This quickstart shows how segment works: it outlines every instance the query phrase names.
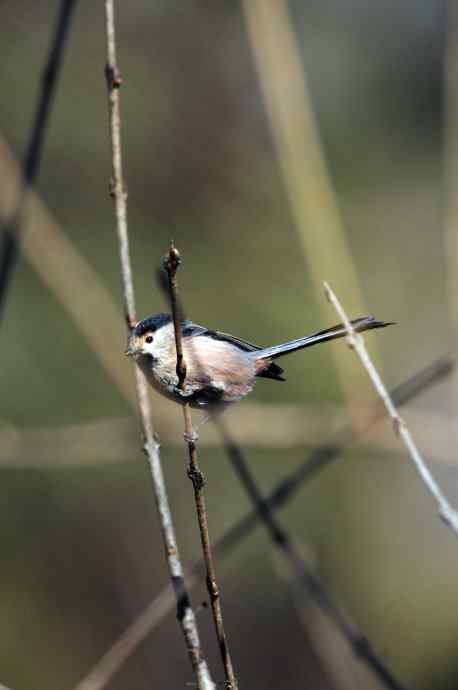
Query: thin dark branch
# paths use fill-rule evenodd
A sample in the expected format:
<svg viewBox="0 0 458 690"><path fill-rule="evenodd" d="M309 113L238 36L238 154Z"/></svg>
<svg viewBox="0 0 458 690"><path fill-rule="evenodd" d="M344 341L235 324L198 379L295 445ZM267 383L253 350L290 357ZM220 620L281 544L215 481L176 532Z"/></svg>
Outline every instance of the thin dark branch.
<svg viewBox="0 0 458 690"><path fill-rule="evenodd" d="M295 470L284 478L267 496L262 499L263 508L275 513L292 499L306 481L314 478L320 471L340 458L346 448L363 439L365 435L385 415L381 404L374 407L365 423L361 425L359 431L354 431L350 425L346 426L324 445L311 452L305 461ZM167 585L147 608L128 628L74 690L102 690L153 629L162 621L172 608L172 589ZM447 355L435 360L422 370L416 373L392 391L391 396L399 406L404 405L449 375L453 369L453 360ZM260 506L255 510L250 511L214 543L213 550L216 558L223 559L232 554L234 548L250 535L260 520ZM199 559L192 565L187 576L187 583L190 588L196 584L204 571L203 564Z"/></svg>
<svg viewBox="0 0 458 690"><path fill-rule="evenodd" d="M14 268L17 261L22 230L25 205L28 191L34 184L37 177L42 154L47 127L56 89L60 69L62 65L65 45L76 0L62 0L46 64L42 74L40 90L32 127L22 166L22 178L18 198L14 209L10 216L2 224L0 245L0 318L3 311Z"/></svg>
<svg viewBox="0 0 458 690"><path fill-rule="evenodd" d="M144 440L144 448L149 464L154 495L158 512L164 546L169 572L177 603L177 617L183 633L186 645L199 690L214 690L215 686L212 680L206 663L202 655L197 627L188 592L186 588L169 504L164 480L159 451L159 443L152 426L147 384L139 368L135 367L137 395ZM116 224L119 244L121 269L127 325L130 329L135 323L135 300L128 238L126 193L123 179L120 122L120 87L122 82L117 64L116 51L114 10L113 0L105 0L107 50L107 63L106 68L112 164L112 174L111 193L115 204Z"/></svg>
<svg viewBox="0 0 458 690"><path fill-rule="evenodd" d="M220 416L214 420L221 433L225 449L236 472L274 544L281 551L296 577L308 594L325 614L329 617L351 647L355 656L369 667L384 685L392 690L406 690L387 668L375 652L370 643L348 620L318 577L312 572L286 530L275 517L268 503L260 491L240 448L230 436Z"/></svg>
<svg viewBox="0 0 458 690"><path fill-rule="evenodd" d="M216 634L226 677L226 687L231 690L237 690L238 685L234 671L224 626L221 603L220 589L218 584L212 551L208 525L208 518L204 490L205 480L199 466L196 443L197 438L192 425L191 410L189 404L185 403L183 407L185 438L188 446L189 460L188 475L193 485L196 508L206 571L206 582L209 595ZM174 326L177 357L177 367L178 385L180 389L184 390L186 375L186 363L184 358L181 325L182 314L179 304L177 278L176 274L181 261L179 253L172 243L163 263L168 276L170 299Z"/></svg>

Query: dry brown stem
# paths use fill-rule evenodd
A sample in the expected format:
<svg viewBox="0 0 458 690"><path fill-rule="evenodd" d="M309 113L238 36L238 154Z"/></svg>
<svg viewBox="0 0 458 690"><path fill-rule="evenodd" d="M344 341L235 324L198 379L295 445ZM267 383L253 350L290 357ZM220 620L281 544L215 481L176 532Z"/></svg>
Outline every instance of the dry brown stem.
<svg viewBox="0 0 458 690"><path fill-rule="evenodd" d="M211 604L212 613L219 647L226 677L226 687L231 690L237 690L238 686L233 667L225 631L221 605L220 590L217 579L209 533L208 520L204 490L205 480L199 466L196 443L197 436L193 428L189 403L184 403L183 408L185 439L188 447L189 459L188 475L193 485L196 508L206 571L206 582ZM181 320L178 295L177 272L181 259L178 251L172 243L164 261L164 267L168 276L171 308L173 317L177 358L177 367L178 385L183 390L186 377L186 364L183 354Z"/></svg>

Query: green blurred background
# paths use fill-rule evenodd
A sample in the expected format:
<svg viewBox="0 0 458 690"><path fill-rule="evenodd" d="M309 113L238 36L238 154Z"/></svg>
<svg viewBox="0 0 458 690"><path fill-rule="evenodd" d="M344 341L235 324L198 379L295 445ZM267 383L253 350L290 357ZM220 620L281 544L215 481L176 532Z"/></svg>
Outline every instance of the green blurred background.
<svg viewBox="0 0 458 690"><path fill-rule="evenodd" d="M263 344L281 342L337 321L330 305L325 319L322 296L313 287L286 197L239 3L226 1L186 3L136 0L117 4L118 50L122 77L122 128L132 256L140 317L164 308L153 275L172 236L185 259L179 279L187 310L193 320ZM137 424L130 406L110 379L69 313L25 259L20 259L1 326L0 367L1 553L0 681L16 690L72 688L166 582L167 576L147 467L135 441L121 452L113 447L116 462L105 462L115 441L105 434L104 462L83 436L88 424L124 418L136 434ZM292 1L289 6L325 153L366 303L378 317L398 322L397 328L367 337L377 344L387 384L394 385L451 347L443 221L443 65L446 25L445 4L437 2ZM370 444L346 452L340 462L301 490L280 514L337 599L408 688L445 690L458 687L456 610L458 550L452 533L442 526L404 453ZM122 300L113 210L108 193L110 166L104 74L105 52L103 3L77 3L36 191L121 309ZM378 688L349 661L344 674L332 673L325 651L342 662L345 647L331 629L324 635L310 603L297 592L261 528L219 565L227 630L241 688ZM21 0L3 5L0 26L0 132L20 159L28 135L58 3ZM285 359L287 384L260 381L251 398L261 405L292 404L325 416L329 405L341 406L342 398L332 356L334 344ZM108 686L114 689L185 688L193 679L173 611ZM208 504L212 535L219 536L250 506L220 447L202 443L201 460L208 482ZM454 450L450 380L424 394L413 406L429 423L414 431L432 446L440 418L444 452L430 460L449 497L458 500ZM185 564L199 556L199 541L179 431L167 433L162 452L180 546ZM304 458L311 444L285 444L285 448L246 447L250 464L263 489L269 489ZM209 610L198 612L205 650L216 679L222 680ZM53 433L81 427L81 457L67 463L65 448L56 453ZM119 370L132 374L118 344L125 326L120 318L116 338L102 312L96 316L108 352L119 349ZM41 429L42 452L37 462L31 433ZM9 451L11 434L22 443L20 454ZM192 596L196 605L206 597L203 584ZM78 302L81 286L71 285ZM180 415L172 405L165 414Z"/></svg>

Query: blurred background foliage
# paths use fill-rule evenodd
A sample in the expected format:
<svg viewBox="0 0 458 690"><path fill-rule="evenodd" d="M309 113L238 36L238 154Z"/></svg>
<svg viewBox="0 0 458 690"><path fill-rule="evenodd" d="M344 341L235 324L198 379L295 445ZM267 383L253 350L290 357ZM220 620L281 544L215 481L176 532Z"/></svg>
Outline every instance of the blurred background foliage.
<svg viewBox="0 0 458 690"><path fill-rule="evenodd" d="M124 163L128 190L131 248L140 317L164 308L153 273L172 236L185 259L180 278L188 314L197 322L264 344L283 341L336 322L331 306L324 320L322 297L313 287L285 194L239 3L219 0L190 3L135 0L117 6L119 61L123 78L122 99ZM398 322L398 327L366 338L377 343L387 381L392 386L450 348L443 234L442 77L446 24L444 3L343 0L288 3L324 148L366 304L378 317ZM34 466L33 447L27 448L27 469L2 462L0 542L3 554L0 680L14 688L71 688L167 581L147 468L136 446L119 462L102 465L89 447L79 466L65 467L65 454L49 458L51 467ZM280 517L310 552L325 582L407 687L445 690L457 687L456 544L434 515L434 508L403 455L371 446L347 451L341 461L303 489ZM69 239L94 270L121 309L119 262L108 183L110 168L104 76L105 48L103 6L81 0L75 12L37 190ZM109 379L74 322L25 260L21 260L13 282L0 337L0 430L20 435L33 427L53 429L105 419L134 418L130 406ZM341 687L314 648L313 627L286 583L265 534L260 528L219 567L227 626L241 688ZM20 1L3 5L0 27L1 132L18 158L22 157L59 3ZM251 397L260 404L293 403L315 412L342 401L331 353L336 344L299 354L285 361L287 384L260 381ZM172 613L111 683L111 688L184 687L193 679ZM202 462L207 478L211 533L219 535L250 507L220 448L202 444ZM185 562L195 560L200 550L179 432L162 450L180 545ZM252 468L266 491L302 460L308 448L247 449ZM414 403L432 421L420 431L434 439L436 417L450 415L450 385L445 382ZM198 613L208 659L221 679L208 609ZM458 499L456 468L443 462L433 468L451 500ZM101 312L96 320L110 351L116 338ZM348 667L352 688L379 687ZM129 375L129 364L119 350L119 368ZM196 604L205 597L203 585L193 594ZM179 413L166 402L167 415ZM450 431L450 462L455 449Z"/></svg>

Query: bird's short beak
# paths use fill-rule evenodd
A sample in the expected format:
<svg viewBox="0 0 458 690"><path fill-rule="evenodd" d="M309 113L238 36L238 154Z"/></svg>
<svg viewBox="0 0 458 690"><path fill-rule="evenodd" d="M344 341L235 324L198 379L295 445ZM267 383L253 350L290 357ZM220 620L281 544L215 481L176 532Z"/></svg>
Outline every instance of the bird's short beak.
<svg viewBox="0 0 458 690"><path fill-rule="evenodd" d="M133 347L129 346L125 351L125 355L129 357L133 356L135 354L135 350Z"/></svg>

